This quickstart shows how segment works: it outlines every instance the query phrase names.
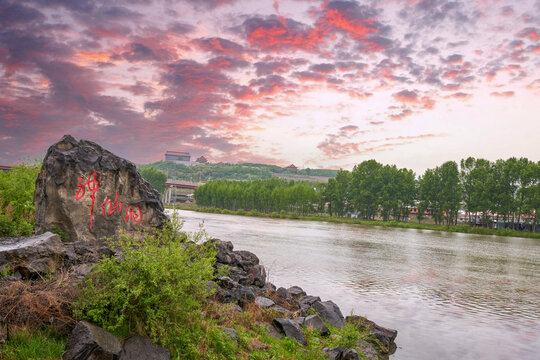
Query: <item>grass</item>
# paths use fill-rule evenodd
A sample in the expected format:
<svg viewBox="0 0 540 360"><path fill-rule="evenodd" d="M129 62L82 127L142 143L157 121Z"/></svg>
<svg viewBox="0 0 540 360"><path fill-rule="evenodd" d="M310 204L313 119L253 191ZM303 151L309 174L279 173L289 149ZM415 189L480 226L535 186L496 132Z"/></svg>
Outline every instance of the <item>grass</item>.
<svg viewBox="0 0 540 360"><path fill-rule="evenodd" d="M0 358L4 360L52 360L60 359L63 355L67 338L54 334L51 330L43 329L33 331L25 328L20 328L13 334L4 346L0 347Z"/></svg>
<svg viewBox="0 0 540 360"><path fill-rule="evenodd" d="M516 237L540 239L540 233L536 233L506 229L492 229L480 227L474 227L467 225L449 225L426 223L394 221L364 220L331 216L327 214L317 215L301 215L294 213L279 214L275 213L263 213L256 211L250 211L240 210L234 211L226 209L203 207L198 207L194 205L183 206L174 206L175 209L188 210L209 213L262 217L289 219L309 221L322 221L334 223L342 223L363 225L413 229L431 230L438 231L463 233L470 234L491 235L511 237ZM166 207L171 209L174 207L168 206Z"/></svg>
<svg viewBox="0 0 540 360"><path fill-rule="evenodd" d="M359 341L373 341L373 337L367 330L359 331L357 326L348 323L343 329L333 327L326 323L330 330L330 335L323 337L315 330L311 328L302 329L308 345L304 346L294 340L284 337L277 339L268 334L264 324L279 316L273 310L262 309L252 303L245 311L239 312L233 311L230 305L211 303L205 312L208 316L206 323L209 328L234 328L239 334L236 342L226 338L221 338L219 348L228 349L228 351L221 351L219 358L233 359L244 360L282 359L287 360L297 359L302 360L322 360L328 358L322 350L325 346L331 348L337 346L355 348ZM206 357L213 358L210 354L217 348L215 342L212 349L206 349ZM363 353L357 349L361 359Z"/></svg>

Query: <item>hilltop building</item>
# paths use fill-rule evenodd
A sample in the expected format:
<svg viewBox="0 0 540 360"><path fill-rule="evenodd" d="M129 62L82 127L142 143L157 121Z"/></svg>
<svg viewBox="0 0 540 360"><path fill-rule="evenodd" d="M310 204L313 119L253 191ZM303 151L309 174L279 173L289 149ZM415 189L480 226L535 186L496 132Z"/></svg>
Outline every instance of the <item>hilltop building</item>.
<svg viewBox="0 0 540 360"><path fill-rule="evenodd" d="M298 169L294 164L292 164L288 166L284 169L290 170L295 172L299 170Z"/></svg>
<svg viewBox="0 0 540 360"><path fill-rule="evenodd" d="M208 162L208 161L204 156L200 156L200 157L196 159L196 162L203 164L207 164Z"/></svg>
<svg viewBox="0 0 540 360"><path fill-rule="evenodd" d="M165 156L165 161L168 162L172 162L188 166L191 166L191 156L189 152L170 151L166 151Z"/></svg>

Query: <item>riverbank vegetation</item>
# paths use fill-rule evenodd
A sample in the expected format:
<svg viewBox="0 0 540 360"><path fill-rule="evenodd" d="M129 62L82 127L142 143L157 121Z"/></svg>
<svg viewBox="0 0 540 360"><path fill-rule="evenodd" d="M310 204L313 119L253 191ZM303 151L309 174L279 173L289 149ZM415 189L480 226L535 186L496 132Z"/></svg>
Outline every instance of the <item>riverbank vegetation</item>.
<svg viewBox="0 0 540 360"><path fill-rule="evenodd" d="M335 223L339 223L374 226L427 230L463 233L470 234L491 235L515 237L535 238L540 239L540 233L520 231L507 228L498 229L476 226L471 226L467 224L455 225L438 224L425 222L420 223L412 221L401 221L391 220L387 221L379 220L365 220L356 218L340 217L332 216L328 214L318 214L302 215L295 213L288 213L284 212L278 213L274 212L270 213L263 213L255 210L247 211L242 209L235 211L210 207L203 207L191 204L184 204L177 206L165 206L170 209L184 210L218 214L273 218L309 221L321 221Z"/></svg>
<svg viewBox="0 0 540 360"><path fill-rule="evenodd" d="M425 224L428 228L441 229L444 224L447 230L462 229L454 231L482 233L486 230L466 230L457 223L467 223L475 227L502 227L496 224L504 223L506 227L500 233L509 233L513 230L527 230L535 232L540 204L540 162L535 163L525 158L518 159L514 158L492 162L482 159L467 158L460 162L460 166L455 162L449 161L433 169L428 169L418 178L410 169L399 169L394 165L383 165L373 160L365 161L355 166L352 171L341 170L325 184L321 183L294 182L274 179L245 182L226 180L212 181L195 189L195 196L198 206L211 207L233 211L257 212L268 214L316 215L318 218L324 214L339 218L354 217L370 223L380 219L382 224L391 221L395 224L413 219L420 224L428 217L436 224ZM420 225L401 225L405 227L425 228Z"/></svg>

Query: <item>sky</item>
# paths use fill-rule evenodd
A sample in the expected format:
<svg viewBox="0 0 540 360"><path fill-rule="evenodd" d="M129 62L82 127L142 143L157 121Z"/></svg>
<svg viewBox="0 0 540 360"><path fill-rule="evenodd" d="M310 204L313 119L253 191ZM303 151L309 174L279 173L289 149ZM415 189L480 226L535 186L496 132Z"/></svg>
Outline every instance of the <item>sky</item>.
<svg viewBox="0 0 540 360"><path fill-rule="evenodd" d="M195 157L203 155L212 162L254 162L315 168L351 169L355 164L371 159L421 172L450 160L458 161L469 156L493 160L515 156L540 161L540 0L368 0L362 1L276 0L245 1L241 0L0 0L0 165L12 165L21 160L44 156L48 147L66 134L93 141L137 164L163 160L165 150L188 151Z"/></svg>

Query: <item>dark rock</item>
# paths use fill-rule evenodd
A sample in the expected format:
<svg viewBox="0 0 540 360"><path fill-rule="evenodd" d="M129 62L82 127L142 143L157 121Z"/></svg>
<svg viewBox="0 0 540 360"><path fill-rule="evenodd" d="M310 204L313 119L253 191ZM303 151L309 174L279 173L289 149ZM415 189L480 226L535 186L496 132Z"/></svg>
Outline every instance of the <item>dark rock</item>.
<svg viewBox="0 0 540 360"><path fill-rule="evenodd" d="M254 254L248 251L234 251L234 254L238 256L237 260L239 265L246 271L247 271L252 267L259 264L259 260L258 257Z"/></svg>
<svg viewBox="0 0 540 360"><path fill-rule="evenodd" d="M341 360L341 356L343 351L343 349L339 347L334 347L336 348L323 348L322 351L326 353L329 359L330 360Z"/></svg>
<svg viewBox="0 0 540 360"><path fill-rule="evenodd" d="M266 272L264 266L260 265L255 265L248 270L247 274L248 276L253 278L252 282L250 283L258 287L262 287L265 285L266 281Z"/></svg>
<svg viewBox="0 0 540 360"><path fill-rule="evenodd" d="M243 307L249 303L253 302L255 299L255 294L250 288L242 286L240 286L230 291L232 296L235 301L237 301L240 306Z"/></svg>
<svg viewBox="0 0 540 360"><path fill-rule="evenodd" d="M362 331L367 328L385 347L389 350L394 347L392 345L397 335L397 330L389 329L383 327L378 325L372 321L360 316L355 315L353 316L348 316L346 320L347 321L358 325L359 329Z"/></svg>
<svg viewBox="0 0 540 360"><path fill-rule="evenodd" d="M91 270L93 265L88 263L83 264L76 265L71 268L71 269L75 279L80 280L84 278Z"/></svg>
<svg viewBox="0 0 540 360"><path fill-rule="evenodd" d="M36 232L40 232L59 228L73 241L83 240L88 241L114 236L119 228L131 231L148 231L155 227L160 227L167 218L158 193L139 174L134 164L111 153L95 143L84 140L78 141L66 134L60 141L49 148L45 157L42 168L36 182L34 198L36 222Z"/></svg>
<svg viewBox="0 0 540 360"><path fill-rule="evenodd" d="M106 330L83 321L79 321L73 330L66 345L66 351L62 359L65 360L84 360L88 359L97 360L116 360L120 354L122 346L118 338Z"/></svg>
<svg viewBox="0 0 540 360"><path fill-rule="evenodd" d="M293 313L290 311L276 304L268 308L278 313L280 316L289 318L292 317Z"/></svg>
<svg viewBox="0 0 540 360"><path fill-rule="evenodd" d="M321 317L327 321L333 326L337 327L342 328L344 324L344 318L339 308L336 304L331 301L327 301L323 302L319 301L315 301L312 305L312 307L315 311L321 315Z"/></svg>
<svg viewBox="0 0 540 360"><path fill-rule="evenodd" d="M233 259L231 255L233 248L233 244L229 241L222 241L218 239L212 239L209 241L213 242L216 246L217 253L216 256L216 261L223 264L231 264Z"/></svg>
<svg viewBox="0 0 540 360"><path fill-rule="evenodd" d="M305 317L305 319L303 325L305 327L311 327L318 331L321 336L326 336L330 334L330 332L328 328L323 322L319 315L312 315Z"/></svg>
<svg viewBox="0 0 540 360"><path fill-rule="evenodd" d="M299 326L303 326L306 318L304 317L297 317L293 319Z"/></svg>
<svg viewBox="0 0 540 360"><path fill-rule="evenodd" d="M299 313L301 316L305 316L307 315L309 310L311 307L310 305L303 303L301 304L300 305Z"/></svg>
<svg viewBox="0 0 540 360"><path fill-rule="evenodd" d="M300 299L302 297L306 296L306 295L305 291L301 288L297 286L293 286L289 288L288 291L291 296L296 299Z"/></svg>
<svg viewBox="0 0 540 360"><path fill-rule="evenodd" d="M61 241L59 236L50 232L48 232L37 236L29 237L12 238L7 241L0 242L0 269L7 267L14 271L19 271L23 278L27 278L32 277L38 274L43 274L53 272L63 266L66 251Z"/></svg>
<svg viewBox="0 0 540 360"><path fill-rule="evenodd" d="M288 301L292 300L292 298L288 290L282 287L281 287L276 290L276 295L280 298L286 301Z"/></svg>
<svg viewBox="0 0 540 360"><path fill-rule="evenodd" d="M272 321L275 327L281 332L291 339L294 339L303 345L307 344L306 340L300 327L296 322L290 319L282 318L277 318Z"/></svg>
<svg viewBox="0 0 540 360"><path fill-rule="evenodd" d="M277 339L280 339L281 336L279 331L277 330L275 326L261 322L258 323L258 324L266 329L267 333L271 336Z"/></svg>
<svg viewBox="0 0 540 360"><path fill-rule="evenodd" d="M368 360L377 360L379 359L375 350L370 344L365 341L362 340L357 343L357 346Z"/></svg>
<svg viewBox="0 0 540 360"><path fill-rule="evenodd" d="M120 354L119 360L137 360L141 359L150 360L169 360L171 357L170 352L166 349L158 345L153 343L150 339L142 337L136 335L128 338L125 342L122 350Z"/></svg>
<svg viewBox="0 0 540 360"><path fill-rule="evenodd" d="M344 349L341 355L341 360L359 360L359 356L356 350L354 349Z"/></svg>
<svg viewBox="0 0 540 360"><path fill-rule="evenodd" d="M263 287L263 291L264 290L268 292L272 293L276 291L276 286L273 284L267 281Z"/></svg>
<svg viewBox="0 0 540 360"><path fill-rule="evenodd" d="M303 296L299 298L299 303L302 304L306 304L310 306L315 302L317 301L321 301L320 297L316 296Z"/></svg>
<svg viewBox="0 0 540 360"><path fill-rule="evenodd" d="M255 302L258 305L262 308L267 308L272 306L275 305L274 301L273 301L270 299L265 297L259 296L260 297L256 297Z"/></svg>
<svg viewBox="0 0 540 360"><path fill-rule="evenodd" d="M226 275L225 277L221 277L217 279L217 284L224 289L229 290L238 287L239 284Z"/></svg>
<svg viewBox="0 0 540 360"><path fill-rule="evenodd" d="M224 333L224 334L232 340L234 341L238 341L238 333L235 329L231 328L224 328L222 329Z"/></svg>

